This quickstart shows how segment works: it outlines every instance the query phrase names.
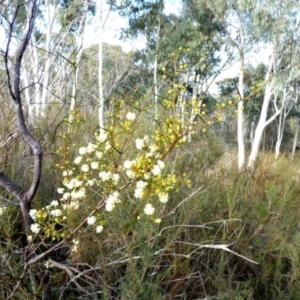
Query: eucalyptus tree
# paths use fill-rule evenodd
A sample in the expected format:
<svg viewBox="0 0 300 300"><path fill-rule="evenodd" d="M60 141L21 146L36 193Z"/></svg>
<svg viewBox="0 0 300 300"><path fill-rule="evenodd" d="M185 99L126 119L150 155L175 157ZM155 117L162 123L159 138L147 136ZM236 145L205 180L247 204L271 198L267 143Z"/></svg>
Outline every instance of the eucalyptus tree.
<svg viewBox="0 0 300 300"><path fill-rule="evenodd" d="M72 84L70 107L69 121L72 122L73 118L72 112L76 109L77 101L78 82L79 72L79 66L81 62L83 50L84 50L84 36L87 22L88 12L95 14L95 2L87 0L81 1L77 1L64 0L61 2L61 6L64 10L60 9L60 21L63 28L66 27L69 35L75 39L75 45L73 48L73 52L69 58L68 58L71 62L73 69L74 76Z"/></svg>
<svg viewBox="0 0 300 300"><path fill-rule="evenodd" d="M245 130L244 134L245 140L245 148L247 148L248 143L251 149L253 143L254 133L254 129L259 118L261 104L263 100L263 92L261 88L263 82L265 77L266 71L266 66L262 63L258 64L260 65L254 66L250 65L246 65L244 71L244 82L243 86L245 119ZM217 82L219 93L220 100L227 103L233 99L239 97L238 92L239 76L231 78L226 78L222 80Z"/></svg>
<svg viewBox="0 0 300 300"><path fill-rule="evenodd" d="M262 38L264 42L271 46L272 52L269 60L268 69L264 83L264 97L261 109L260 117L256 127L253 143L248 162L248 168L253 169L258 154L261 141L263 135L264 129L284 111L292 98L294 80L298 78L299 74L299 48L298 44L299 36L299 4L292 1L287 1L283 3L280 1L265 1L263 2L257 2L255 8L252 13L255 26L253 33L258 37ZM273 103L274 113L268 116L271 102Z"/></svg>
<svg viewBox="0 0 300 300"><path fill-rule="evenodd" d="M155 0L146 2L138 0L131 1L127 0L122 0L120 1L112 1L113 7L119 11L120 15L128 18L129 27L127 29L123 29L123 37L125 38L132 37L137 38L141 36L145 37L147 41L147 51L152 55L153 69L154 69L153 74L154 102L154 117L157 118L157 109L158 93L159 89L158 84L158 53L162 36L162 23L166 21L164 13L164 0Z"/></svg>
<svg viewBox="0 0 300 300"><path fill-rule="evenodd" d="M160 0L147 2L138 1L120 1L118 8L122 15L128 16L129 24L129 28L124 31L124 36L132 36L136 37L142 35L146 37L147 43L146 49L144 53L148 54L148 59L152 61L153 73L154 103L157 103L158 93L166 91L166 85L169 85L168 89L176 84L186 87L186 91L183 90L179 92L179 100L177 103L178 108L181 113L183 122L188 122L192 124L199 115L203 99L207 97L209 86L215 77L220 71L219 63L221 59L220 51L222 42L220 38L222 29L214 18L214 14L209 10L190 5L190 2L183 1L182 7L178 14L174 14L166 15L164 8L164 1ZM192 107L189 112L190 115L187 121L184 112L186 106ZM163 75L164 80L158 81L158 74ZM157 108L153 114L157 115Z"/></svg>
<svg viewBox="0 0 300 300"><path fill-rule="evenodd" d="M103 104L107 109L108 104L115 92L122 92L122 86L126 84L133 71L134 66L133 57L133 53L127 53L123 51L121 46L110 45L103 42L102 54L101 58L103 66L102 82ZM99 57L98 58L99 49L98 45L95 44L83 50L81 63L79 67L79 72L81 75L78 82L79 96L80 101L83 106L91 105L93 107L99 104L99 79L98 75ZM86 98L86 94L88 94L91 100L87 104Z"/></svg>
<svg viewBox="0 0 300 300"><path fill-rule="evenodd" d="M171 31L163 41L163 49L167 49L170 52L175 51L179 44L184 50L179 60L180 66L184 66L184 69L179 80L184 83L187 88L183 95L184 104L191 107L189 113L188 121L190 125L190 132L187 139L191 141L191 129L194 123L205 113L209 113L211 104L213 98L209 94L209 89L215 78L219 75L222 70L224 65L221 63L223 54L222 51L224 33L220 24L213 12L205 7L200 7L196 5L191 1L185 1L183 4L183 11L177 18L177 23L175 23ZM160 54L163 58L169 53L165 51Z"/></svg>
<svg viewBox="0 0 300 300"><path fill-rule="evenodd" d="M104 132L103 133L104 127L104 103L103 82L103 58L102 60L103 54L103 22L104 24L103 17L103 5L102 1L98 1L97 10L97 14L99 31L98 52L98 93L99 101L98 112L99 126L100 134L101 136Z"/></svg>
<svg viewBox="0 0 300 300"><path fill-rule="evenodd" d="M180 46L189 50L183 55L182 63L186 63L188 66L188 71L190 79L189 83L193 89L194 97L198 94L207 94L208 90L213 78L221 73L222 67L221 62L223 53L221 51L224 44L223 39L224 32L220 23L213 12L205 7L195 5L195 3L191 1L185 1L183 4L183 9L181 14L177 18L177 22L173 26L171 31L163 42L163 48L165 51L160 54L163 60L170 53L171 53Z"/></svg>
<svg viewBox="0 0 300 300"><path fill-rule="evenodd" d="M297 103L297 100L298 96L297 91L298 87L291 85L288 89L284 87L282 91L275 91L274 96L274 98L281 98L281 102L286 103L287 103L281 111L277 119L275 120L277 124L277 134L275 148L275 158L279 157L281 145L284 137L284 132L287 119L293 116L293 110L295 110L295 107ZM273 102L274 106L278 104L276 100ZM275 109L276 111L276 106ZM297 133L297 128L296 131Z"/></svg>
<svg viewBox="0 0 300 300"><path fill-rule="evenodd" d="M285 108L291 97L288 95L293 92L291 85L297 74L298 66L299 48L296 42L299 38L298 35L299 15L298 17L299 5L293 1L285 1L285 2L273 0L267 1L204 1L196 0L194 5L201 5L206 7L213 11L218 19L219 19L227 38L228 46L233 46L237 51L240 64L239 80L238 123L239 169L243 167L245 160L244 147L243 110L244 106L243 101L244 96L243 93L245 58L247 53L251 53L253 57L257 56L257 51L252 51L264 48L272 48L265 79L261 87L263 91L264 97L261 107L261 111L254 135L251 152L247 163L247 167L252 169L258 154L261 140L265 127L278 117ZM270 114L270 104L272 101L275 112Z"/></svg>
<svg viewBox="0 0 300 300"><path fill-rule="evenodd" d="M252 47L251 39L249 39L249 31L251 31L251 18L252 2L231 0L221 1L211 1L191 0L192 5L198 7L202 6L211 11L216 19L224 34L224 40L227 49L232 49L231 51L235 52L236 57L239 62L239 79L237 89L237 104L238 110L237 126L238 158L238 166L239 170L242 170L245 164L245 146L244 137L245 133L244 108L244 74L246 54Z"/></svg>
<svg viewBox="0 0 300 300"><path fill-rule="evenodd" d="M294 136L293 145L291 155L291 161L293 161L295 156L296 149L298 140L299 129L300 125L300 121L298 118L296 121L296 128Z"/></svg>

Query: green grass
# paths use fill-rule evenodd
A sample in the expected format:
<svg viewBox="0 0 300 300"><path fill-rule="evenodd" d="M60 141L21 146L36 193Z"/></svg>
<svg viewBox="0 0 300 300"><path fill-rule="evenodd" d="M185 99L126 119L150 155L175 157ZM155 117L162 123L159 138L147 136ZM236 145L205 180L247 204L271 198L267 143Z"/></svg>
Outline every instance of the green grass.
<svg viewBox="0 0 300 300"><path fill-rule="evenodd" d="M276 299L298 299L300 288L300 263L299 259L300 241L299 227L300 213L300 171L300 163L299 159L291 163L288 157L282 156L274 163L274 153L261 154L254 173L238 173L236 166L236 153L213 135L208 134L195 137L190 144L174 151L168 170L173 170L179 177L185 172L191 181L191 187L181 186L178 192L172 192L170 200L160 212L162 221L159 225L144 216L137 218L144 204L132 199L132 190L128 189L128 198L111 213L103 212L102 216L106 221L104 231L98 236L89 228L81 232L78 253L67 252L53 259L82 273L78 280L82 290L69 281L69 277L63 269L51 267L52 285L55 299L104 299L195 299L199 298L216 299ZM19 222L11 222L18 219L18 211L12 206L0 221L3 236L0 240L0 255L8 254L13 272L0 272L0 285L14 284L22 272L22 261L15 254L22 237ZM56 134L54 125L42 141L47 147L41 185L34 205L38 208L58 197L55 190L60 184L61 176L55 165L62 162L62 157L53 153L56 148L63 145L63 140L57 139L52 144L52 137ZM75 212L69 221L71 225L77 223L83 215L90 211L98 200L98 195L92 192L80 211ZM88 133L96 129L96 120L88 122L88 129L82 125L72 137L73 141L89 140ZM21 292L17 294L15 300L32 294L28 275L24 281ZM211 247L209 245L228 245L229 249L240 255ZM30 180L30 171L21 178L25 183ZM71 156L75 155L79 143L71 149ZM12 168L10 175L14 175L18 170ZM146 132L145 128L140 128L136 135L140 132ZM3 271L8 265L1 265ZM258 263L253 263L246 258Z"/></svg>

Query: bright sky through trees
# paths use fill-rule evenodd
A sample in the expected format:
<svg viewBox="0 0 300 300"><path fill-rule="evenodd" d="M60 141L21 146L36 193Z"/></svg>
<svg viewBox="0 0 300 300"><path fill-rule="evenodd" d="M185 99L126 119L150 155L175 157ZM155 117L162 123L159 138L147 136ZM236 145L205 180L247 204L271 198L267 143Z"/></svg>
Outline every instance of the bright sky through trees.
<svg viewBox="0 0 300 300"><path fill-rule="evenodd" d="M105 2L103 12L103 18L105 21L103 35L103 42L112 45L121 45L124 51L128 52L134 49L140 49L145 46L146 40L141 35L138 39L122 41L120 38L122 28L126 28L128 21L117 13L119 12L110 11L109 6ZM84 41L85 47L88 47L98 42L98 33L97 22L94 16L89 19L85 32ZM261 62L267 64L270 53L270 49L260 49L260 55L246 55L246 62L250 62L255 65ZM216 82L227 78L232 78L238 76L238 63L234 63L227 68L217 77ZM181 5L180 1L176 0L169 0L165 2L165 9L168 14L176 14L180 11ZM4 28L0 25L0 50L5 50L5 33ZM213 95L218 93L217 87L214 83L210 88L210 91ZM257 59L259 56L259 62Z"/></svg>
<svg viewBox="0 0 300 300"><path fill-rule="evenodd" d="M103 18L107 22L104 24L103 41L111 45L121 45L124 51L131 51L132 49L141 48L144 46L146 41L141 37L136 40L121 41L119 38L121 33L121 29L127 27L128 21L120 16L117 12L109 11L109 6L106 4L104 4ZM85 44L88 46L98 42L96 22L92 21L90 25L87 27L85 37ZM180 9L181 5L180 1L176 0L168 0L165 4L165 9L168 14L178 14Z"/></svg>

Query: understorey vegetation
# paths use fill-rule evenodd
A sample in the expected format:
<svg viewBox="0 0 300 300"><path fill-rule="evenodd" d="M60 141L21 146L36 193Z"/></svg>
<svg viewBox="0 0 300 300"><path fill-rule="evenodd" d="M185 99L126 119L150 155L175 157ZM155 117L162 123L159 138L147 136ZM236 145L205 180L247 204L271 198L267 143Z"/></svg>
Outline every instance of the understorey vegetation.
<svg viewBox="0 0 300 300"><path fill-rule="evenodd" d="M300 222L300 160L297 141L299 128L298 85L298 4L287 1L284 5L271 0L263 4L256 1L212 1L190 0L182 2L181 15L167 14L163 0L149 2L137 1L4 1L0 2L0 27L5 34L0 61L1 90L0 97L0 299L108 299L237 299L298 299L300 291ZM146 49L128 52L102 41L107 10L125 16L130 23L122 32L123 38L146 38ZM98 26L100 39L91 46L84 45L84 37L92 21ZM268 62L251 63L250 57L263 45L272 49ZM239 70L238 77L217 79L235 61ZM211 91L212 84L218 91L217 95Z"/></svg>

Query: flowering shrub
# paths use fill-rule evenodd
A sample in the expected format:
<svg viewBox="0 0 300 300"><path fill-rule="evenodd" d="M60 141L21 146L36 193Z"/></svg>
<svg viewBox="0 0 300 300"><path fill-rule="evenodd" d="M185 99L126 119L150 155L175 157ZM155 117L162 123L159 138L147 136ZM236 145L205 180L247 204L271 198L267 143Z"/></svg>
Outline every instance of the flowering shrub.
<svg viewBox="0 0 300 300"><path fill-rule="evenodd" d="M115 106L119 108L119 112L112 116L106 129L98 133L84 146L79 147L71 162L70 160L72 149L69 136L62 136L65 141L66 147L58 149L58 154L62 155L64 161L56 167L61 168L63 178L61 187L56 190L61 197L40 210L32 209L30 214L34 222L31 226L32 235L42 234L53 240L58 240L73 236L83 227L93 227L96 233L101 233L105 228L105 217L104 210L108 213L112 213L120 203L132 202L137 204L141 209L138 214L138 220L143 213L155 223L160 223L160 209L170 200L170 193L177 191L180 184L190 184L186 174L181 174L179 179L168 167L168 157L172 150L186 141L186 135L189 127L183 124L176 111L165 111L161 118L161 125L154 124L144 136L136 136L141 133L138 129L148 109L139 108L129 110L122 100ZM85 216L81 216L77 227L70 224L69 219L73 212L84 206L87 200L96 191L100 198L92 210ZM73 252L78 243L76 238L76 246L73 242Z"/></svg>
<svg viewBox="0 0 300 300"><path fill-rule="evenodd" d="M166 90L165 97L161 98L159 111L155 106L155 121L148 120L152 110L152 103L148 103L144 95L138 100L129 99L136 102L129 105L122 99L113 101L114 112L107 114L106 128L102 128L85 145L72 143L72 131L76 132L80 117L77 110L73 112L73 121L67 120L69 128L66 134L59 135L64 141L64 147L59 148L57 152L62 158L61 163L56 165L62 172L62 178L61 186L57 188L57 192L60 196L57 200L53 200L49 205L38 210L32 209L30 214L34 222L31 227L33 237L44 236L53 240L75 240L77 244L73 243L73 252L78 248L78 233L87 228L91 228L98 234L105 231L108 218L120 206L129 203L135 207L136 220L141 220L142 216L159 225L162 217L161 211L171 198L172 193L177 193L181 184L191 185L186 174L176 174L174 170L170 168L170 155L173 149L179 147L187 141L195 131L195 126L199 126L199 119L202 132L206 132L207 126L216 121L221 121L224 105L220 105L214 115L207 113L206 106L201 100L192 98L190 102L185 102L181 96L185 91L185 85L169 82L173 89ZM185 64L174 67L176 77L189 67ZM163 67L163 76L170 75L170 71ZM74 211L83 213L77 213L78 219L74 220ZM89 200L96 195L97 199L95 203ZM85 209L88 202L89 208Z"/></svg>

